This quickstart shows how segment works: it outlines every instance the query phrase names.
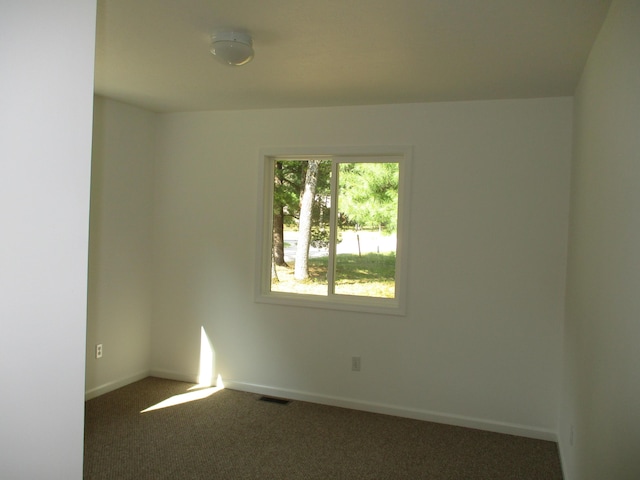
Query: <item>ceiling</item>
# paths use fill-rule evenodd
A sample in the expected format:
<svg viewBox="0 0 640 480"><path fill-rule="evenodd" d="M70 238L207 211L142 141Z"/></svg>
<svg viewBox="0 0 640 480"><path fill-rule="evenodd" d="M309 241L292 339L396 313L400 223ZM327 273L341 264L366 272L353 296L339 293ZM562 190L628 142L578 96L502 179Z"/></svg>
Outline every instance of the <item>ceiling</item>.
<svg viewBox="0 0 640 480"><path fill-rule="evenodd" d="M160 112L353 105L562 96L572 95L589 52L612 0L98 0L95 83L95 93ZM238 28L253 35L255 59L241 68L222 65L209 53L210 35L217 29Z"/></svg>

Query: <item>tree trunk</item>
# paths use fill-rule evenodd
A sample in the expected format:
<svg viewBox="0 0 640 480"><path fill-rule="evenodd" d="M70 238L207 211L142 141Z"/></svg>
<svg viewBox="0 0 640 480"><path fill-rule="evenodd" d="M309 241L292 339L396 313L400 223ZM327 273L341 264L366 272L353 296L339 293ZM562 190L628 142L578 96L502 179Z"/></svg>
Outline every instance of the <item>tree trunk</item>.
<svg viewBox="0 0 640 480"><path fill-rule="evenodd" d="M294 276L295 280L304 280L309 277L308 268L308 260L311 232L312 208L316 190L319 164L321 160L309 160L305 180L305 186L302 196L300 212L299 227Z"/></svg>
<svg viewBox="0 0 640 480"><path fill-rule="evenodd" d="M287 266L284 254L284 207L281 203L274 206L272 241L272 252L274 265L279 266ZM282 173L283 167L281 162L276 162L276 171L274 177L275 186L274 187L275 191L282 187Z"/></svg>
<svg viewBox="0 0 640 480"><path fill-rule="evenodd" d="M276 266L287 266L284 254L284 218L283 207L282 206L274 208L273 227L273 259Z"/></svg>

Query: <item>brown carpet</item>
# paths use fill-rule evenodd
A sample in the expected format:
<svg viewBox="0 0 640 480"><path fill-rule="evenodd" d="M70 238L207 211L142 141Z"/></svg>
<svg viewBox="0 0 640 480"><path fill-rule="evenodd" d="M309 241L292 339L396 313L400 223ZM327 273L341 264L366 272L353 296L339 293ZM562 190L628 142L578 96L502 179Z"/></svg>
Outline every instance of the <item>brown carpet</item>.
<svg viewBox="0 0 640 480"><path fill-rule="evenodd" d="M226 389L200 400L144 413L142 411L172 396L186 393L191 384L150 377L86 402L84 474L86 479L340 479L519 480L562 480L556 443L308 403L294 400L285 405L262 401L258 395Z"/></svg>

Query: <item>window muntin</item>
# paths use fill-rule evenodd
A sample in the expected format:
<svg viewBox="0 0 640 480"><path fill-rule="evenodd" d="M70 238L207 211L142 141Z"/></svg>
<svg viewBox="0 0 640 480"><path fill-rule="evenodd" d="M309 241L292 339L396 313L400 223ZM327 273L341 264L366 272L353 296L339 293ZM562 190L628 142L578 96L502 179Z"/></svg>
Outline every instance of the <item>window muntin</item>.
<svg viewBox="0 0 640 480"><path fill-rule="evenodd" d="M259 217L260 236L258 246L259 277L255 299L265 302L398 314L404 314L404 277L406 270L406 248L405 219L409 157L410 150L406 147L361 153L344 152L336 148L335 153L294 151L290 152L264 151L261 155L265 201ZM302 252L308 247L297 236L301 222L302 202L308 182L307 173L312 162L316 169L315 187L312 192L311 222L308 264L309 279L300 276L296 282L296 267L303 256L298 249L302 243ZM284 225L283 236L278 241L276 231ZM280 241L285 251L277 253L274 248ZM275 261L284 253L285 266Z"/></svg>

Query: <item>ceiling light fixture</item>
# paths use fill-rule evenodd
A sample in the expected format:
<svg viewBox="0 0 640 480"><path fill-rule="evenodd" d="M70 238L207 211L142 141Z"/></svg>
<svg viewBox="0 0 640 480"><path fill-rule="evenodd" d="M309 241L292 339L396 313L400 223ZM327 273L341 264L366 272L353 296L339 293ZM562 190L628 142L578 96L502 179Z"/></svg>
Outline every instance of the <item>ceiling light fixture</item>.
<svg viewBox="0 0 640 480"><path fill-rule="evenodd" d="M232 66L238 66L245 65L253 59L254 53L252 46L252 39L250 35L246 33L232 31L230 32L220 32L211 36L212 41L210 51L214 56L218 60L222 63Z"/></svg>

